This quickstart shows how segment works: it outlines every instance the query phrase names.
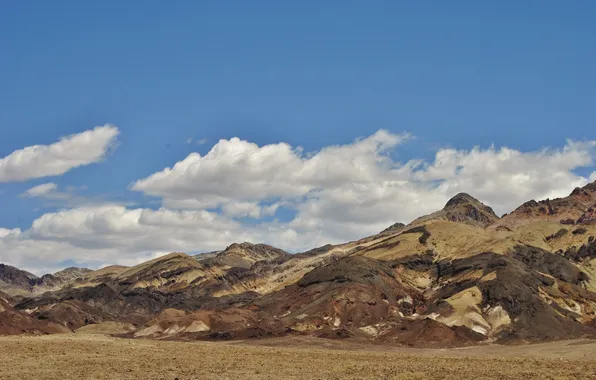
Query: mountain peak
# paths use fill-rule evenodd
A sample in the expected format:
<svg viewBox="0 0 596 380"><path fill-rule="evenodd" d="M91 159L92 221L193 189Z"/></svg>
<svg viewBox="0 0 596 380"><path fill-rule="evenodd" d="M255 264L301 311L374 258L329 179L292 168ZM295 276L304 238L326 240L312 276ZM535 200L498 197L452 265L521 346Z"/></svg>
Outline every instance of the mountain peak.
<svg viewBox="0 0 596 380"><path fill-rule="evenodd" d="M255 244L248 242L244 242L240 243L233 243L228 246L225 250L236 249L249 249L259 245L260 244Z"/></svg>
<svg viewBox="0 0 596 380"><path fill-rule="evenodd" d="M29 290L38 278L38 277L33 274L28 272L9 265L3 264L0 263L0 285L3 290L7 291L11 288L16 288L25 290Z"/></svg>
<svg viewBox="0 0 596 380"><path fill-rule="evenodd" d="M249 268L256 262L274 260L288 255L288 253L275 247L265 244L255 244L247 242L241 243L233 243L224 250L219 253L211 260L219 264L234 267Z"/></svg>
<svg viewBox="0 0 596 380"><path fill-rule="evenodd" d="M466 203L477 204L481 204L481 202L475 198L468 194L463 192L457 194L450 199L446 204L444 208L445 209L456 207L458 205Z"/></svg>
<svg viewBox="0 0 596 380"><path fill-rule="evenodd" d="M596 193L596 181L595 181L588 184L583 187L576 187L569 196L577 196L581 197L582 195L590 197L592 193Z"/></svg>
<svg viewBox="0 0 596 380"><path fill-rule="evenodd" d="M431 214L419 218L411 223L416 224L426 222L432 220L448 220L452 222L461 223L484 228L496 222L499 218L492 209L467 193L458 193L448 201L443 209Z"/></svg>

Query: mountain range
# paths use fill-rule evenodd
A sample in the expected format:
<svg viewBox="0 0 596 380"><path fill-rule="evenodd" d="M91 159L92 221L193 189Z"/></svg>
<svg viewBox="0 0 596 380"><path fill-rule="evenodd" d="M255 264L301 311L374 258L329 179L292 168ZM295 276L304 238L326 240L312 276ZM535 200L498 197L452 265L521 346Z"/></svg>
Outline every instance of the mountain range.
<svg viewBox="0 0 596 380"><path fill-rule="evenodd" d="M339 245L327 245L303 253L291 254L269 245L245 243L231 245L224 250L192 256L182 253L172 253L133 267L111 266L96 270L72 268L40 277L7 265L0 265L0 334L47 333L78 331L110 333L118 336L163 339L245 339L291 335L306 335L337 339L350 339L418 346L457 346L487 342L514 343L596 336L596 186L596 182L573 190L568 197L527 202L501 218L488 206L468 194L458 193L439 211L419 218L407 225L398 222L376 235Z"/></svg>

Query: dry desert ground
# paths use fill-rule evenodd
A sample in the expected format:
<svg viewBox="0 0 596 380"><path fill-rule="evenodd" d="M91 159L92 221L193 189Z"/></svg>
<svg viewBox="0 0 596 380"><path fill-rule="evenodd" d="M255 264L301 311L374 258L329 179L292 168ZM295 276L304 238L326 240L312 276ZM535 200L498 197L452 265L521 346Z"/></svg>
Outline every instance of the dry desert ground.
<svg viewBox="0 0 596 380"><path fill-rule="evenodd" d="M284 338L245 342L191 342L123 339L100 335L60 334L43 336L13 336L0 338L0 380L44 379L180 379L231 379L235 380L270 379L506 379L596 379L596 341L571 341L519 346L489 346L455 349L415 349L359 344L317 339Z"/></svg>

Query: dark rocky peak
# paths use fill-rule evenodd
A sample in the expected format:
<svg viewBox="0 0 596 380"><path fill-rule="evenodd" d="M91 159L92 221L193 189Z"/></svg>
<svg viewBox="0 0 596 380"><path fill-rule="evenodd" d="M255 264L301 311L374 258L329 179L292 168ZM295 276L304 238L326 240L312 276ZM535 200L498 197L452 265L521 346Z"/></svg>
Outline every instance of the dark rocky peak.
<svg viewBox="0 0 596 380"><path fill-rule="evenodd" d="M530 200L522 204L519 208L524 208L535 207L539 206L539 204L538 202L534 200Z"/></svg>
<svg viewBox="0 0 596 380"><path fill-rule="evenodd" d="M584 186L584 188L583 189L587 191L594 192L596 192L596 181L594 181Z"/></svg>
<svg viewBox="0 0 596 380"><path fill-rule="evenodd" d="M22 288L29 288L38 277L28 272L9 265L0 264L0 281L2 282Z"/></svg>
<svg viewBox="0 0 596 380"><path fill-rule="evenodd" d="M484 204L477 199L466 193L458 193L447 202L443 210L447 211L451 211L460 209L462 210L466 210L471 212L469 216L475 219L474 214L471 210L475 208L483 212L488 217L491 219L499 219L492 208ZM487 218L482 218L482 221L489 221L485 219Z"/></svg>
<svg viewBox="0 0 596 380"><path fill-rule="evenodd" d="M592 197L596 196L596 181L594 181L581 188L577 187L571 192L570 197L582 198L587 197Z"/></svg>
<svg viewBox="0 0 596 380"><path fill-rule="evenodd" d="M425 223L432 220L447 220L452 222L461 223L484 228L496 222L499 218L495 213L492 208L488 206L466 193L459 193L453 197L448 201L443 209L431 214L418 218L411 223L411 225Z"/></svg>
<svg viewBox="0 0 596 380"><path fill-rule="evenodd" d="M473 197L466 193L458 193L447 202L444 208L445 209L447 209L455 207L459 205L469 203L475 204L479 204L482 203Z"/></svg>
<svg viewBox="0 0 596 380"><path fill-rule="evenodd" d="M539 207L540 207L540 203L535 200L531 200L526 202L521 205L515 209L512 213L512 214L516 214L521 213L531 214L533 210Z"/></svg>
<svg viewBox="0 0 596 380"><path fill-rule="evenodd" d="M578 187L577 187L571 192L570 196L577 196L581 195L584 190L582 188Z"/></svg>

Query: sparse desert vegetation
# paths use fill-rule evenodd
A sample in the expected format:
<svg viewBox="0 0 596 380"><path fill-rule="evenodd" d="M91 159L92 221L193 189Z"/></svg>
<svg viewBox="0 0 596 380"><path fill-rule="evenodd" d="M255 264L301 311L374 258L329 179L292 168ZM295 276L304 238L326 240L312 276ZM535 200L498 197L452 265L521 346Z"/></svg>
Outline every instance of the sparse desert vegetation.
<svg viewBox="0 0 596 380"><path fill-rule="evenodd" d="M13 336L0 338L0 360L3 364L0 378L4 380L97 379L180 379L247 379L408 379L549 379L553 380L574 379L596 379L596 360L593 356L596 341L575 341L517 346L484 346L461 349L414 349L351 343L309 338L300 340L284 338L246 342L188 342L113 338L103 335L71 334L55 334L44 336Z"/></svg>

